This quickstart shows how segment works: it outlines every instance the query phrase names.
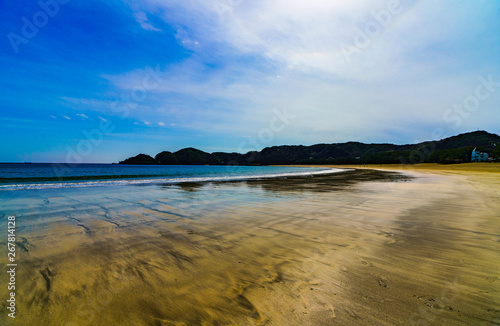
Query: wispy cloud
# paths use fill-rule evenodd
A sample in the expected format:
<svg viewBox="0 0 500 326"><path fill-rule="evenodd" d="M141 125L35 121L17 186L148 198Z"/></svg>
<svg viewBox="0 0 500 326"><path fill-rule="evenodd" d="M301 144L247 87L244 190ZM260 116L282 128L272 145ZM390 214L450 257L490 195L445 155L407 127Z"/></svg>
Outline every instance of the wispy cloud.
<svg viewBox="0 0 500 326"><path fill-rule="evenodd" d="M190 59L163 67L162 83L151 97L156 104L141 112L145 115L182 123L189 128L251 134L267 125L272 108L285 106L300 118L280 134L290 142L358 139L372 141L387 139L388 134L410 136L416 131L412 124L418 123L424 126L443 124L442 113L468 91L471 82L477 80L477 72L485 62L470 60L472 53L464 45L464 41L479 37L488 27L473 21L494 21L495 16L490 13L499 5L483 0L480 5L457 4L451 1L434 3L412 0L393 2L381 0L348 2L339 0L329 1L245 1L221 13L218 0L210 1L150 0L144 10L158 13L168 23L176 27L178 43L194 53ZM378 23L380 31L347 62L342 44L354 44L360 31L365 32ZM138 70L108 78L117 85L130 91L143 77ZM457 55L441 45L448 44L463 50ZM385 16L393 3L398 6L397 14ZM430 138L428 127L422 127L419 136ZM483 110L493 112L494 106L485 106Z"/></svg>
<svg viewBox="0 0 500 326"><path fill-rule="evenodd" d="M105 100L93 98L80 98L66 97L64 96L59 98L66 104L71 108L76 109L83 109L95 111L109 111L113 103L117 102L120 99L112 100Z"/></svg>
<svg viewBox="0 0 500 326"><path fill-rule="evenodd" d="M151 31L161 31L161 29L154 27L149 20L145 12L142 11L134 13L134 16L136 20L140 25L143 29Z"/></svg>
<svg viewBox="0 0 500 326"><path fill-rule="evenodd" d="M64 115L62 117L68 120L73 120L69 117Z"/></svg>
<svg viewBox="0 0 500 326"><path fill-rule="evenodd" d="M159 122L158 125L163 127L166 125L162 122Z"/></svg>
<svg viewBox="0 0 500 326"><path fill-rule="evenodd" d="M84 119L88 119L88 116L84 114L75 114L78 116Z"/></svg>

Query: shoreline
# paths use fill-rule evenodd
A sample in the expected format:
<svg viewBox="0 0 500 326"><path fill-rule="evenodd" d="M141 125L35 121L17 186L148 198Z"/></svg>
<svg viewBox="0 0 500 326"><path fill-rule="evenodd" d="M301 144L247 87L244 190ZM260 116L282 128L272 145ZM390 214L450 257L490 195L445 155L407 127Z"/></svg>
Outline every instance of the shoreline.
<svg viewBox="0 0 500 326"><path fill-rule="evenodd" d="M133 185L152 185L194 183L227 182L234 182L252 180L271 179L303 177L341 172L346 169L322 168L313 168L318 171L307 171L309 167L298 167L302 171L283 171L270 173L269 171L262 174L248 173L250 174L234 173L235 170L241 168L241 166L220 166L227 170L228 174L214 175L213 173L203 176L194 176L187 174L182 177L174 175L131 175L127 176L121 175L76 176L62 177L43 177L27 178L27 181L22 178L10 180L7 182L0 180L0 191L35 189L79 188L77 187L83 187ZM280 168L287 168L285 165Z"/></svg>
<svg viewBox="0 0 500 326"><path fill-rule="evenodd" d="M460 173L469 172L473 173L477 172L494 173L500 173L500 162L483 162L481 163L473 163L451 164L424 163L418 164L376 164L354 165L301 165L303 166L319 168L320 167L343 168L361 169L392 170L396 172L407 171L435 172L440 173ZM302 166L300 165L289 165L292 166Z"/></svg>

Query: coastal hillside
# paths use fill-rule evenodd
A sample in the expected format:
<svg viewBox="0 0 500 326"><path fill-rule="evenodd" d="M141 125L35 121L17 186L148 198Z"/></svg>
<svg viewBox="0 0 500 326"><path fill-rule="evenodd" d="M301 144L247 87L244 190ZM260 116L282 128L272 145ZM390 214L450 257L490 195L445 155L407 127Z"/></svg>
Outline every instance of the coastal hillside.
<svg viewBox="0 0 500 326"><path fill-rule="evenodd" d="M144 154L140 154L120 162L120 164L205 165L267 165L302 164L390 164L401 163L405 164L428 163L438 163L447 164L469 162L474 148L489 155L495 159L500 159L500 136L484 131L474 131L436 141L429 141L416 144L399 145L391 144L368 144L357 142L353 142L326 144L318 144L309 146L297 145L288 145L268 147L260 151L252 151L244 154L219 152L209 153L193 148L185 148L173 153L166 151L159 153L154 157Z"/></svg>

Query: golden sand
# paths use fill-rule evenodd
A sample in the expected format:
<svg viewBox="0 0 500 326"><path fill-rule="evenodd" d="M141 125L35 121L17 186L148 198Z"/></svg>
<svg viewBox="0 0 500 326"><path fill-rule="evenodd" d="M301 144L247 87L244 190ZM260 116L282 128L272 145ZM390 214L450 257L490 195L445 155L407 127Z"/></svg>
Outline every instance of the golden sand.
<svg viewBox="0 0 500 326"><path fill-rule="evenodd" d="M480 163L450 164L448 165L444 164L430 163L408 165L400 164L379 164L357 165L327 165L330 167L363 169L376 169L396 171L420 171L424 172L447 173L500 173L500 163L491 162L491 163L482 162Z"/></svg>
<svg viewBox="0 0 500 326"><path fill-rule="evenodd" d="M188 200L183 204L130 198L131 202L141 202L141 208L128 211L109 202L107 208L110 213L102 217L81 213L69 220L61 208L50 223L41 220L25 239L26 251L22 249L19 268L18 317L13 325L492 325L500 323L500 176L488 166L455 167L429 166L398 167L415 179L388 180L371 171L353 172L343 179L336 176L226 184L212 184L183 189L190 199L204 192L205 196L199 201ZM222 195L222 190L235 193L243 191L262 194L262 200L237 201ZM378 166L370 168L397 170L397 166Z"/></svg>

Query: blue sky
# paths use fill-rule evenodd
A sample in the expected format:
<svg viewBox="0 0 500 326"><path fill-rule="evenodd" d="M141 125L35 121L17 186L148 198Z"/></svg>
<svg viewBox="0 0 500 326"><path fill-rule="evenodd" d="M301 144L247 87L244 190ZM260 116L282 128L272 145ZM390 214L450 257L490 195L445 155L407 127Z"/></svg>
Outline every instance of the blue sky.
<svg viewBox="0 0 500 326"><path fill-rule="evenodd" d="M153 155L163 150L173 151L192 146L209 152L258 150L271 145L328 143L349 141L407 143L440 138L479 129L500 134L500 1L394 1L362 0L351 2L336 0L283 1L213 0L76 1L72 0L12 1L0 1L0 66L0 130L0 162L116 162L140 152Z"/></svg>

